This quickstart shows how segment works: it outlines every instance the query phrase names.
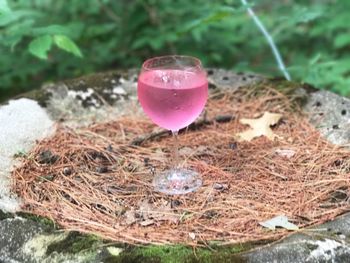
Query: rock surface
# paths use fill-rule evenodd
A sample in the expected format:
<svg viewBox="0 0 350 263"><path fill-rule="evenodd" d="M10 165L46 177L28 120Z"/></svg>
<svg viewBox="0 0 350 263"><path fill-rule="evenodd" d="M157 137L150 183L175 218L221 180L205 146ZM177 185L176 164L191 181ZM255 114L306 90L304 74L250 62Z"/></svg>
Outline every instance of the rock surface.
<svg viewBox="0 0 350 263"><path fill-rule="evenodd" d="M321 90L316 92L312 93L305 107L305 111L309 113L311 123L315 125L321 132L326 138L334 144L343 145L349 145L350 139L350 99L342 97L328 91Z"/></svg>
<svg viewBox="0 0 350 263"><path fill-rule="evenodd" d="M256 263L264 262L293 263L334 262L350 262L350 214L346 214L332 221L311 229L309 229L301 233L291 235L280 242L268 245L249 252L243 253L242 256L247 262Z"/></svg>
<svg viewBox="0 0 350 263"><path fill-rule="evenodd" d="M35 141L49 135L53 130L53 122L63 122L67 125L80 126L101 120L107 120L129 112L143 114L136 103L136 70L98 74L48 85L38 90L21 95L22 99L12 100L6 105L0 107L0 179L4 184L0 191L0 262L138 262L171 262L162 260L174 255L166 249L157 248L163 256L154 258L154 254L141 252L138 248L125 250L123 246L107 245L95 237L81 235L74 232L62 232L44 221L31 218L14 217L13 215L3 214L1 210L13 212L18 208L17 199L10 195L8 186L10 171L15 163L14 155L28 152ZM213 253L207 258L207 262L327 262L350 262L350 214L346 214L331 222L290 236L279 242L256 248L252 250L233 255L232 253L239 251L232 248L230 253L217 254ZM350 100L326 91L313 91L308 94L308 100L303 108L310 113L310 121L333 143L345 145L350 143ZM239 74L223 70L209 69L210 89L240 88L248 84L264 80L261 76L250 74ZM201 255L197 258L193 256L185 260L192 262L201 262ZM174 256L179 255L184 252L177 252ZM202 255L208 255L208 251ZM38 103L44 107L39 107ZM175 257L173 262L177 262Z"/></svg>
<svg viewBox="0 0 350 263"><path fill-rule="evenodd" d="M0 107L0 179L1 183L0 188L0 210L8 212L15 212L18 208L19 200L10 193L9 188L10 180L9 175L12 168L16 163L14 157L16 155L24 154L31 149L37 139L38 140L49 135L53 130L53 123L44 109L40 107L36 101L26 99L12 100L6 105Z"/></svg>
<svg viewBox="0 0 350 263"><path fill-rule="evenodd" d="M104 247L101 240L78 234L65 232L59 230L55 230L53 226L42 223L48 220L39 221L16 216L7 218L0 221L0 262L9 263L54 263L58 262L71 263L87 263L102 262L114 254L108 251L117 249L113 245ZM123 249L119 249L120 253Z"/></svg>

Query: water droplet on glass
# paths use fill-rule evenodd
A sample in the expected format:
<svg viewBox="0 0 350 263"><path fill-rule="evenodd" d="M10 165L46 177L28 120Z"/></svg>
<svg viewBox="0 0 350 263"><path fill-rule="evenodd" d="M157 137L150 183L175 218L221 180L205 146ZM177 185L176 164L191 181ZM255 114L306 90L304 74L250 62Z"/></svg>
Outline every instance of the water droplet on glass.
<svg viewBox="0 0 350 263"><path fill-rule="evenodd" d="M169 81L169 77L166 75L164 75L161 77L163 82L168 83Z"/></svg>
<svg viewBox="0 0 350 263"><path fill-rule="evenodd" d="M174 80L174 82L173 82L175 87L180 87L181 82L178 80Z"/></svg>

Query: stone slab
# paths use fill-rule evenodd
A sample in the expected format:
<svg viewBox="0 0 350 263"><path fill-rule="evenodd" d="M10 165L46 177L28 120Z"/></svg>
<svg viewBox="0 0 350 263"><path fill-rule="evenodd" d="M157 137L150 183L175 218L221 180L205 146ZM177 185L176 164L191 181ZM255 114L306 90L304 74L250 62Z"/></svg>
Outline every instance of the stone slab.
<svg viewBox="0 0 350 263"><path fill-rule="evenodd" d="M325 90L321 90L311 93L307 102L304 109L310 116L310 121L328 140L334 144L350 147L350 99L346 98Z"/></svg>
<svg viewBox="0 0 350 263"><path fill-rule="evenodd" d="M279 242L267 245L246 253L242 253L241 256L250 263L260 263L264 262L269 263L302 263L325 262L330 262L343 263L350 262L350 214L348 213L332 221L310 229L303 230L301 233L293 234Z"/></svg>
<svg viewBox="0 0 350 263"><path fill-rule="evenodd" d="M33 100L23 98L23 99L9 101L8 104L0 107L0 182L0 210L7 212L14 212L18 209L19 201L16 197L11 194L9 189L10 183L10 173L13 167L16 163L14 156L17 154L25 154L35 143L35 141L41 139L50 134L53 130L53 123L49 117L45 109L39 106L37 102Z"/></svg>
<svg viewBox="0 0 350 263"><path fill-rule="evenodd" d="M53 121L75 126L83 126L93 122L115 118L120 114L137 113L136 100L136 83L137 71L132 71L103 73L47 85L38 90L20 96L37 100L21 99L11 101L6 105L0 107L0 178L4 183L0 190L0 210L15 211L18 207L17 199L10 195L8 186L9 182L9 173L15 163L13 155L21 151L28 151L37 140L49 135L52 130ZM350 262L350 214L345 214L335 220L312 229L293 234L279 242L271 244L237 255L241 262L289 262L293 263L306 262ZM110 255L104 250L92 249L93 254L85 255L80 254L74 255L64 252L47 254L48 244L64 241L69 233L46 232L38 222L18 218L0 219L0 262L104 262L104 255ZM349 124L350 120L350 100L326 91L308 91L308 100L304 107L305 111L309 112L311 121L321 132L328 139L335 144L348 145L350 140ZM208 69L208 76L210 83L210 89L231 88L237 89L246 85L265 79L259 75L237 73L219 69ZM121 252L116 246L110 250ZM40 108L38 104L46 106Z"/></svg>

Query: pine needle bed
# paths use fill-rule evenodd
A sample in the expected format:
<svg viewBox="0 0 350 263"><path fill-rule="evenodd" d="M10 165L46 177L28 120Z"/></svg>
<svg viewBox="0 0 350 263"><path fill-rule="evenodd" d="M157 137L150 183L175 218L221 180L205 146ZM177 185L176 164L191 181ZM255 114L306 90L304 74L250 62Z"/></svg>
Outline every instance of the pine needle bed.
<svg viewBox="0 0 350 263"><path fill-rule="evenodd" d="M194 125L180 133L180 154L186 165L199 171L203 177L203 186L197 192L179 196L168 196L154 192L151 183L153 174L167 167L173 141L169 133L155 129L155 125L143 116L138 114L119 117L112 122L100 123L83 128L73 129L61 125L53 136L38 143L34 150L25 157L21 166L14 171L13 189L23 200L22 210L50 218L66 229L96 234L111 240L136 244L165 244L182 243L192 245L209 245L213 241L228 244L262 240L275 240L291 233L282 229L270 231L258 224L279 215L286 215L288 219L302 229L308 226L316 225L331 219L349 209L348 197L350 177L350 156L349 151L333 145L325 140L306 118L286 96L269 87L259 90L250 89L214 92L206 105L206 114ZM240 118L252 118L261 116L265 110L283 114L283 119L273 129L280 139L271 141L264 137L257 138L249 142L236 142L233 135L248 128L238 122ZM292 156L280 155L281 149L293 152Z"/></svg>

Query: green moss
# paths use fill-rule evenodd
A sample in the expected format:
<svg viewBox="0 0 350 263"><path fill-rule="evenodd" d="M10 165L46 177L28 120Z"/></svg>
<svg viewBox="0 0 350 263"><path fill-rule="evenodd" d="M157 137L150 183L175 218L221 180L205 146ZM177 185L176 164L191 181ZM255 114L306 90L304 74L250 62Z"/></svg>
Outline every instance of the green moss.
<svg viewBox="0 0 350 263"><path fill-rule="evenodd" d="M98 237L94 235L88 235L82 234L78 232L73 231L68 234L68 236L63 240L49 245L47 249L47 254L49 255L54 252L61 253L68 253L73 254L78 253L84 250L89 250L94 249L98 246L97 245L101 243L101 239Z"/></svg>
<svg viewBox="0 0 350 263"><path fill-rule="evenodd" d="M139 253L145 258L151 258L158 259L160 263L161 262L169 263L184 262L188 261L190 258L192 263L194 258L195 259L192 249L182 246L178 245L176 246L152 246L145 248L140 249ZM202 250L198 250L198 256L202 257L202 256L206 254L207 251L203 252Z"/></svg>
<svg viewBox="0 0 350 263"><path fill-rule="evenodd" d="M24 212L17 212L16 215L29 220L40 223L42 226L46 228L46 230L53 230L57 229L57 226L51 219L37 215L32 214Z"/></svg>
<svg viewBox="0 0 350 263"><path fill-rule="evenodd" d="M235 262L240 263L246 262L246 259L237 254L247 249L247 246L243 245L239 245L219 248L212 250L201 248L194 249L190 247L179 245L172 246L152 246L137 248L133 248L122 252L119 256L115 257L112 256L104 260L105 263L151 263L149 262L158 263L175 263L179 262L190 263L216 263Z"/></svg>
<svg viewBox="0 0 350 263"><path fill-rule="evenodd" d="M0 211L0 220L3 220L8 218L12 218L14 216L10 213L6 213L1 210Z"/></svg>

